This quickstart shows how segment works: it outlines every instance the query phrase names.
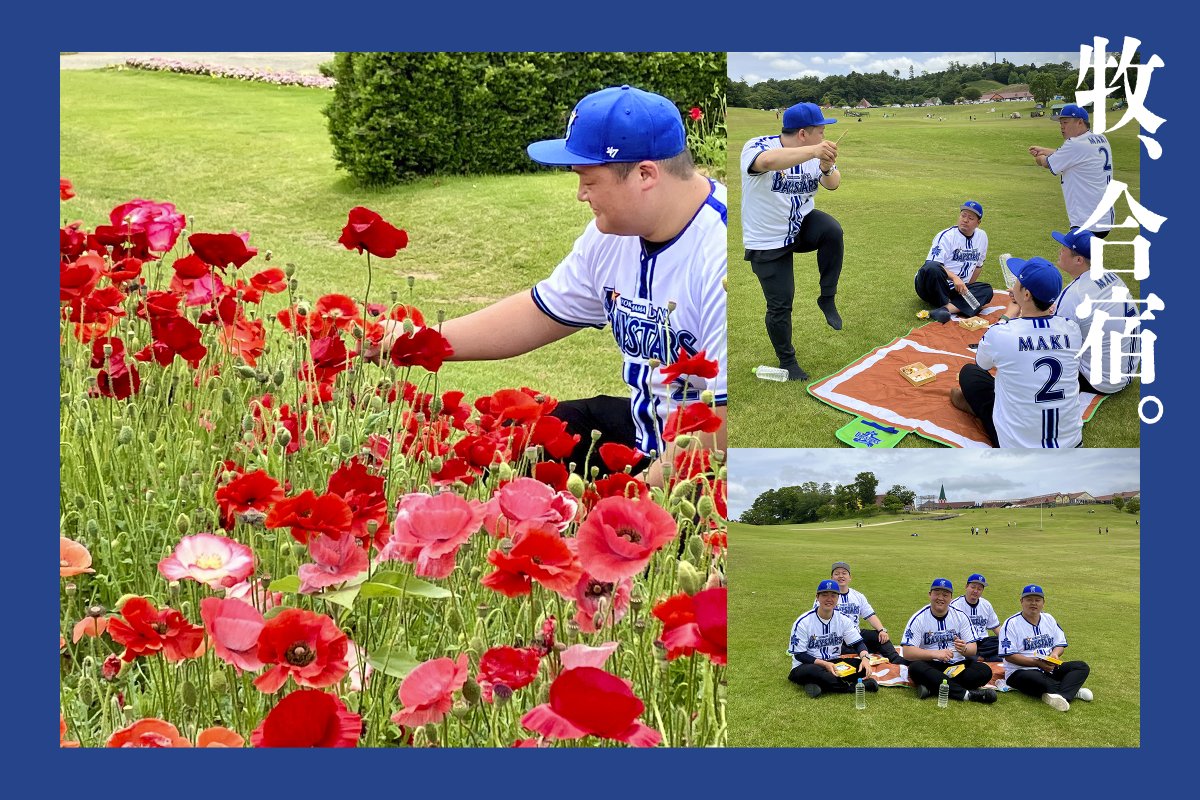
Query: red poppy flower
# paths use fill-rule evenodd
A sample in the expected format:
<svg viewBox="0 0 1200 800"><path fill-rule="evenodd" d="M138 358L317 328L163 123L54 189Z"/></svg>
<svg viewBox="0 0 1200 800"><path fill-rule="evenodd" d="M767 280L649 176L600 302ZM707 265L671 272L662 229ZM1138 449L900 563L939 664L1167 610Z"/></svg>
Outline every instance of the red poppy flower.
<svg viewBox="0 0 1200 800"><path fill-rule="evenodd" d="M73 626L71 639L73 643L77 643L85 636L96 638L101 637L107 630L109 621L109 617L105 616L93 616L89 614L81 619Z"/></svg>
<svg viewBox="0 0 1200 800"><path fill-rule="evenodd" d="M238 514L244 514L252 509L265 514L275 504L284 499L285 494L278 481L262 470L256 470L238 476L216 490L215 497L222 516L222 526L227 530L232 529Z"/></svg>
<svg viewBox="0 0 1200 800"><path fill-rule="evenodd" d="M341 330L348 330L355 322L361 322L359 308L356 302L348 296L343 294L328 294L319 298L314 306L313 312L326 323Z"/></svg>
<svg viewBox="0 0 1200 800"><path fill-rule="evenodd" d="M441 722L452 707L452 694L463 687L468 677L468 656L464 652L455 660L448 658L438 658L423 663L412 670L403 680L399 688L398 695L403 708L391 717L392 721L401 726L416 726Z"/></svg>
<svg viewBox="0 0 1200 800"><path fill-rule="evenodd" d="M164 368L169 365L177 355L195 369L207 353L207 349L201 342L202 334L199 328L181 315L155 317L151 321L151 332L154 340L135 356L138 360L147 361L152 359Z"/></svg>
<svg viewBox="0 0 1200 800"><path fill-rule="evenodd" d="M248 246L249 233L240 234L235 231L221 234L199 233L188 236L188 242L197 256L205 263L211 266L223 269L229 266L236 268L240 267L257 255L257 248Z"/></svg>
<svg viewBox="0 0 1200 800"><path fill-rule="evenodd" d="M559 462L546 462L535 463L532 470L533 478L549 486L556 491L565 491L569 474L565 466Z"/></svg>
<svg viewBox="0 0 1200 800"><path fill-rule="evenodd" d="M694 121L698 121L703 118L703 111L698 107L693 106L689 111L690 118Z"/></svg>
<svg viewBox="0 0 1200 800"><path fill-rule="evenodd" d="M377 526L375 537L377 546L381 547L387 538L387 502L384 493L384 476L372 474L359 460L351 460L342 463L330 476L327 485L327 492L341 496L352 511L351 534L366 545L371 537L368 527L369 522L374 521Z"/></svg>
<svg viewBox="0 0 1200 800"><path fill-rule="evenodd" d="M113 748L190 748L192 743L182 736L174 725L157 718L140 719L125 728L115 731L107 741L106 747Z"/></svg>
<svg viewBox="0 0 1200 800"><path fill-rule="evenodd" d="M392 363L399 367L419 366L430 372L437 372L444 361L455 352L443 335L432 328L425 327L416 330L411 334L402 335L393 342L389 352Z"/></svg>
<svg viewBox="0 0 1200 800"><path fill-rule="evenodd" d="M390 258L395 256L399 249L406 248L408 241L407 233L385 221L379 214L364 207L359 206L351 209L348 216L348 221L338 241L347 249L358 249L360 254L365 251L380 258Z"/></svg>
<svg viewBox="0 0 1200 800"><path fill-rule="evenodd" d="M267 268L251 276L249 282L251 286L261 292L270 293L281 293L287 289L286 273L281 268Z"/></svg>
<svg viewBox="0 0 1200 800"><path fill-rule="evenodd" d="M110 618L108 629L111 639L126 648L122 658L128 662L141 655L150 655L161 651L168 661L177 662L198 655L204 640L204 628L188 622L179 611L164 607L161 611L144 597L131 597L120 609L120 617Z"/></svg>
<svg viewBox="0 0 1200 800"><path fill-rule="evenodd" d="M240 734L228 728L221 726L215 726L205 729L198 734L196 748L240 748L244 746L244 739Z"/></svg>
<svg viewBox="0 0 1200 800"><path fill-rule="evenodd" d="M336 695L312 689L301 689L290 693L277 703L251 735L252 746L257 748L274 747L299 748L326 747L355 747L362 731L361 717L349 711L345 705Z"/></svg>
<svg viewBox="0 0 1200 800"><path fill-rule="evenodd" d="M677 436L684 434L700 431L710 433L716 432L722 426L722 421L706 403L694 402L680 407L676 407L670 414L664 428L663 438L669 442L673 442Z"/></svg>
<svg viewBox="0 0 1200 800"><path fill-rule="evenodd" d="M631 468L637 466L646 456L638 450L618 443L609 443L601 445L597 450L606 467L612 472L624 472L627 467Z"/></svg>
<svg viewBox="0 0 1200 800"><path fill-rule="evenodd" d="M178 316L181 297L172 292L164 291L151 291L142 303L138 305L137 315L139 319L149 320L169 316Z"/></svg>
<svg viewBox="0 0 1200 800"><path fill-rule="evenodd" d="M218 339L229 353L240 357L250 366L255 366L259 357L265 352L265 328L262 320L256 320L252 321L239 317L230 324L222 326L218 333Z"/></svg>
<svg viewBox="0 0 1200 800"><path fill-rule="evenodd" d="M349 531L353 520L351 509L341 497L335 494L316 495L312 490L304 490L300 495L277 501L268 514L264 524L267 528L290 527L292 536L302 544L307 544L309 535L313 533L322 533L338 540Z"/></svg>
<svg viewBox="0 0 1200 800"><path fill-rule="evenodd" d="M481 584L508 597L515 597L531 593L533 580L569 599L582 572L581 567L564 539L552 530L532 529L524 533L508 554L498 549L489 551L487 561L498 569L481 579Z"/></svg>
<svg viewBox="0 0 1200 800"><path fill-rule="evenodd" d="M193 253L174 260L172 266L175 276L185 281L193 281L204 277L210 274L211 270L210 266Z"/></svg>
<svg viewBox="0 0 1200 800"><path fill-rule="evenodd" d="M335 335L310 340L310 350L313 365L319 380L334 376L345 369L348 365L346 345L339 335Z"/></svg>
<svg viewBox="0 0 1200 800"><path fill-rule="evenodd" d="M716 360L706 359L706 351L702 350L697 354L689 356L685 350L681 347L674 363L660 367L664 383L670 383L684 375L688 375L708 379L717 377L719 365Z"/></svg>
<svg viewBox="0 0 1200 800"><path fill-rule="evenodd" d="M510 421L530 421L553 410L557 402L552 398L536 393L531 390L502 389L489 396L479 397L474 404L481 413L491 415L501 422Z"/></svg>
<svg viewBox="0 0 1200 800"><path fill-rule="evenodd" d="M714 588L699 592L693 596L682 593L669 598L654 607L652 614L664 622L662 640L667 649L667 660L673 660L697 651L705 654L716 664L727 664L727 588Z"/></svg>
<svg viewBox="0 0 1200 800"><path fill-rule="evenodd" d="M60 301L68 301L82 298L91 292L102 275L104 264L103 259L93 254L81 255L74 263L60 262Z"/></svg>
<svg viewBox="0 0 1200 800"><path fill-rule="evenodd" d="M124 400L140 391L140 375L134 364L125 361L124 356L114 355L107 360L106 369L98 371L96 391L99 395Z"/></svg>
<svg viewBox="0 0 1200 800"><path fill-rule="evenodd" d="M617 472L596 480L594 484L595 490L585 495L585 505L592 506L601 498L611 497L640 498L644 499L649 497L649 487L641 479L622 472Z"/></svg>
<svg viewBox="0 0 1200 800"><path fill-rule="evenodd" d="M72 198L76 196L71 181L65 178L60 178L60 201L64 201Z"/></svg>
<svg viewBox="0 0 1200 800"><path fill-rule="evenodd" d="M537 650L530 648L518 648L507 646L501 646L487 650L480 659L479 670L476 680L482 691L482 697L487 702L492 702L494 687L502 684L513 691L531 684L537 677L540 660Z"/></svg>
<svg viewBox="0 0 1200 800"><path fill-rule="evenodd" d="M626 681L599 668L584 666L564 671L550 687L550 702L536 707L522 716L521 725L552 739L577 739L589 735L621 741L640 747L653 747L661 741L661 734L638 720L644 709L644 703L635 696Z"/></svg>
<svg viewBox="0 0 1200 800"><path fill-rule="evenodd" d="M496 453L504 451L504 444L489 436L476 434L466 436L455 443L453 447L454 452L468 464L480 469L490 466L495 460Z"/></svg>
<svg viewBox="0 0 1200 800"><path fill-rule="evenodd" d="M135 280L141 275L143 262L140 258L128 257L115 262L111 267L104 270L104 274L114 283L122 285Z"/></svg>
<svg viewBox="0 0 1200 800"><path fill-rule="evenodd" d="M460 481L468 486L473 484L476 477L471 467L465 460L457 458L451 458L444 461L442 469L431 474L431 479L437 486L448 486Z"/></svg>
<svg viewBox="0 0 1200 800"><path fill-rule="evenodd" d="M83 254L86 248L87 234L80 230L82 222L76 221L60 229L60 261L67 262L73 261Z"/></svg>
<svg viewBox="0 0 1200 800"><path fill-rule="evenodd" d="M567 433L566 422L556 417L545 415L536 420L531 430L526 446L541 446L551 458L562 459L570 455L581 438L578 434Z"/></svg>
<svg viewBox="0 0 1200 800"><path fill-rule="evenodd" d="M714 532L706 534L701 534L703 541L708 545L711 550L715 553L728 549L727 538L727 534L720 532Z"/></svg>
<svg viewBox="0 0 1200 800"><path fill-rule="evenodd" d="M673 481L686 481L700 475L712 472L711 455L707 449L691 448L693 449L681 449L676 452L674 460L674 469L672 475Z"/></svg>
<svg viewBox="0 0 1200 800"><path fill-rule="evenodd" d="M640 572L647 565L654 553L676 537L676 526L674 518L660 506L647 500L635 501L620 497L608 497L599 501L586 517L577 532L578 553L585 571L601 581L618 581Z"/></svg>
<svg viewBox="0 0 1200 800"><path fill-rule="evenodd" d="M254 684L260 691L270 694L278 691L291 676L300 686L321 688L336 684L350 671L346 656L348 649L348 638L329 617L301 609L287 608L267 621L259 636L257 656L264 664L275 664L255 680Z"/></svg>

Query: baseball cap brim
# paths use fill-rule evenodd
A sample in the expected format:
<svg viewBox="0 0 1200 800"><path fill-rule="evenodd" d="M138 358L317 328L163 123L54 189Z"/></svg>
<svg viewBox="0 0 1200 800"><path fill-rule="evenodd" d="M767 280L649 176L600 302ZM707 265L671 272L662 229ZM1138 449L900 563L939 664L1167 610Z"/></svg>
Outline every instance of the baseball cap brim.
<svg viewBox="0 0 1200 800"><path fill-rule="evenodd" d="M575 166L598 165L611 162L590 158L576 154L567 149L566 145L567 139L546 140L532 143L527 146L527 153L531 159L541 164L549 166Z"/></svg>

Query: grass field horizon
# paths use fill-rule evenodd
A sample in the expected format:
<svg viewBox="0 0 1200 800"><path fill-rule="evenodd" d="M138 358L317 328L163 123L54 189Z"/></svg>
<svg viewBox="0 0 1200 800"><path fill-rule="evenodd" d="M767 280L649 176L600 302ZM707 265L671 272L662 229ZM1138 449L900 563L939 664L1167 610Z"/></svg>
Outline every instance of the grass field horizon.
<svg viewBox="0 0 1200 800"><path fill-rule="evenodd" d="M1139 746L1139 517L1098 505L1044 509L964 510L951 520L935 521L923 515L865 517L863 528L855 528L853 519L801 525L753 526L731 521L729 621L729 746L740 747L1135 747ZM1001 621L1019 611L1019 591L1026 583L1039 583L1047 589L1046 611L1057 619L1068 636L1067 659L1088 661L1092 672L1086 684L1097 695L1094 703L1077 702L1064 714L1016 692L1002 693L994 706L955 702L942 711L931 701L919 702L911 688L884 688L869 697L867 711L855 711L852 695L829 695L813 700L789 680L788 632L797 617L812 607L815 588L838 559L852 565L852 587L864 593L897 643L910 616L928 603L928 587L935 577L949 578L960 596L969 573L983 572L989 584L984 596L992 602ZM969 536L972 526L990 529L987 535Z"/></svg>
<svg viewBox="0 0 1200 800"><path fill-rule="evenodd" d="M1048 117L1029 119L1032 101L907 109L877 108L858 123L838 109L825 112L840 119L826 131L831 140L844 137L839 145L840 189L818 191L815 207L836 217L845 232L845 254L837 301L845 328L833 332L816 306L818 275L814 254L795 255L794 342L799 363L812 376L809 382L774 383L755 378L754 366L778 364L764 329L765 300L743 252L739 158L744 142L755 136L779 133L780 122L772 111L729 108L729 290L730 440L738 447L841 447L833 432L854 418L809 396L806 387L924 323L915 313L927 307L915 294L912 278L926 257L934 234L955 224L961 203L969 198L982 202L989 247L981 279L1003 291L1004 285L997 256L1005 251L1024 258L1036 255L1055 261L1058 249L1049 232L1068 228L1059 180L1031 160L1029 145L1057 147L1062 141L1057 122ZM1085 447L1137 447L1139 441L1138 406L1140 383L1105 400L1082 434ZM1114 150L1115 179L1128 183L1130 194L1139 199L1139 145L1132 125L1108 134ZM912 434L901 442L900 447L941 446ZM1111 264L1128 269L1130 247L1120 249ZM929 387L947 394L951 380L939 380ZM1117 230L1110 241L1131 239L1131 232ZM1117 220L1128 216L1124 200L1117 203ZM1136 283L1127 279L1132 296L1140 296ZM1022 119L1007 119L1014 110Z"/></svg>

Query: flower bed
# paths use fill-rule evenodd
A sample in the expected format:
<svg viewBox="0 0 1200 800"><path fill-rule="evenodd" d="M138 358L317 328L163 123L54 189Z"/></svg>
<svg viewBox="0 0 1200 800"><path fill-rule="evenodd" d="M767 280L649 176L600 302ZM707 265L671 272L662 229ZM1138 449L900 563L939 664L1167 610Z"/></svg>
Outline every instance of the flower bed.
<svg viewBox="0 0 1200 800"><path fill-rule="evenodd" d="M276 71L265 68L233 67L199 62L189 62L171 59L153 58L127 58L123 64L129 68L156 71L162 71L268 83L279 85L295 85L315 88L332 89L336 84L336 80L323 76L304 75L288 71Z"/></svg>
<svg viewBox="0 0 1200 800"><path fill-rule="evenodd" d="M613 474L584 480L561 463L577 441L552 414L556 399L532 388L508 388L471 400L439 384L451 346L414 306L377 304L343 295L304 299L284 268L249 266L259 255L246 233L190 233L174 205L138 199L112 209L109 223L88 231L77 222L61 229L61 732L64 745L131 747L239 746L704 746L725 744L725 482L721 455L700 446L713 411L699 402L674 410L664 434L680 448L664 487L649 487L628 471L643 455L612 444L592 451L588 464L603 462ZM366 255L367 288L372 256L388 257L407 245L407 234L366 209L355 208L339 242ZM665 377L713 368L701 355L662 367ZM282 311L267 315L260 304L271 293L287 299ZM370 362L388 328L399 334L377 363Z"/></svg>

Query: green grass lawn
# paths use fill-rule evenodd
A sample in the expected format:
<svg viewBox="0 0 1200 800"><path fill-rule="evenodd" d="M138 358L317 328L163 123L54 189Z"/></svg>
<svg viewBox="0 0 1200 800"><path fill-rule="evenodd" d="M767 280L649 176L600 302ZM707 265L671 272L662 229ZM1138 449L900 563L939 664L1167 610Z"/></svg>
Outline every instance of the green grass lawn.
<svg viewBox="0 0 1200 800"><path fill-rule="evenodd" d="M1138 616L1139 533L1134 516L1101 506L1043 510L1038 509L969 511L947 522L917 518L872 517L862 529L851 520L809 525L760 527L731 522L729 625L729 745L765 747L1136 747L1139 743L1139 639ZM1002 621L1019 610L1020 587L1034 581L1047 590L1046 611L1057 619L1069 637L1068 659L1087 661L1092 668L1087 684L1096 694L1094 703L1077 702L1064 714L1017 692L1002 693L994 706L955 702L943 711L932 701L919 702L909 688L881 688L862 712L855 710L852 695L825 696L814 700L786 679L791 661L786 652L790 627L798 616L812 607L815 589L836 560L846 560L853 568L853 587L863 592L898 642L909 617L928 603L928 587L934 577L948 577L961 595L968 574L982 572L990 584L985 593ZM968 536L971 526L989 527L989 535ZM1097 526L1108 526L1109 536L1097 536Z"/></svg>
<svg viewBox="0 0 1200 800"><path fill-rule="evenodd" d="M249 231L261 254L242 269L246 274L288 262L298 265L299 295L310 300L330 292L346 293L361 301L366 284L366 258L337 244L350 207L364 204L410 234L410 246L388 261L375 258L370 300L389 303L393 292L434 319L439 309L452 318L529 287L550 273L592 216L588 208L575 200L576 178L567 171L550 169L531 175L433 178L382 190L362 188L335 167L323 109L333 95L325 90L126 70L61 71L61 175L73 181L78 196L62 205L64 220L83 220L88 229L107 220L109 209L136 197L172 202L194 220L192 231ZM534 386L564 398L628 392L619 378L621 361L608 332L588 329L526 356L499 363L451 364L441 370L446 388L458 388L472 397L506 386ZM264 310L273 314L283 304L278 294L264 302ZM410 294L406 276L417 278ZM274 254L269 265L263 258L267 249Z"/></svg>
<svg viewBox="0 0 1200 800"><path fill-rule="evenodd" d="M981 279L1004 289L997 255L1006 252L1025 258L1038 254L1054 262L1059 248L1049 231L1066 230L1067 222L1059 181L1027 155L1029 145L1055 147L1062 142L1057 123L1048 118L1028 119L1033 103L1000 103L927 109L876 109L860 122L846 118L826 131L832 139L845 135L838 148L842 183L837 192L818 191L815 207L836 216L845 231L845 256L837 304L845 325L839 333L828 327L816 305L818 276L814 254L795 256L796 289L793 336L799 362L815 380L834 373L860 356L923 323L914 316L924 305L914 292L913 279L936 233L956 223L959 206L968 197L983 203L990 249ZM730 216L729 287L730 441L739 447L837 447L834 432L853 418L807 395L804 384L764 382L753 377L754 366L778 364L764 329L765 304L759 284L743 257L739 157L747 139L780 131L774 112L733 108L728 111ZM1088 447L1136 447L1139 442L1136 387L1109 398L1083 430L1083 444ZM1138 198L1138 144L1135 130L1128 126L1109 135L1114 151L1115 176ZM1114 265L1125 270L1132 264L1131 248L1122 248ZM934 446L933 442L911 435L900 446ZM1124 201L1117 204L1118 221L1127 216ZM1127 231L1115 231L1111 240L1132 238ZM1006 118L1013 110L1022 113L1020 121ZM1129 279L1131 294L1138 296L1137 286ZM946 121L925 118L928 112Z"/></svg>

